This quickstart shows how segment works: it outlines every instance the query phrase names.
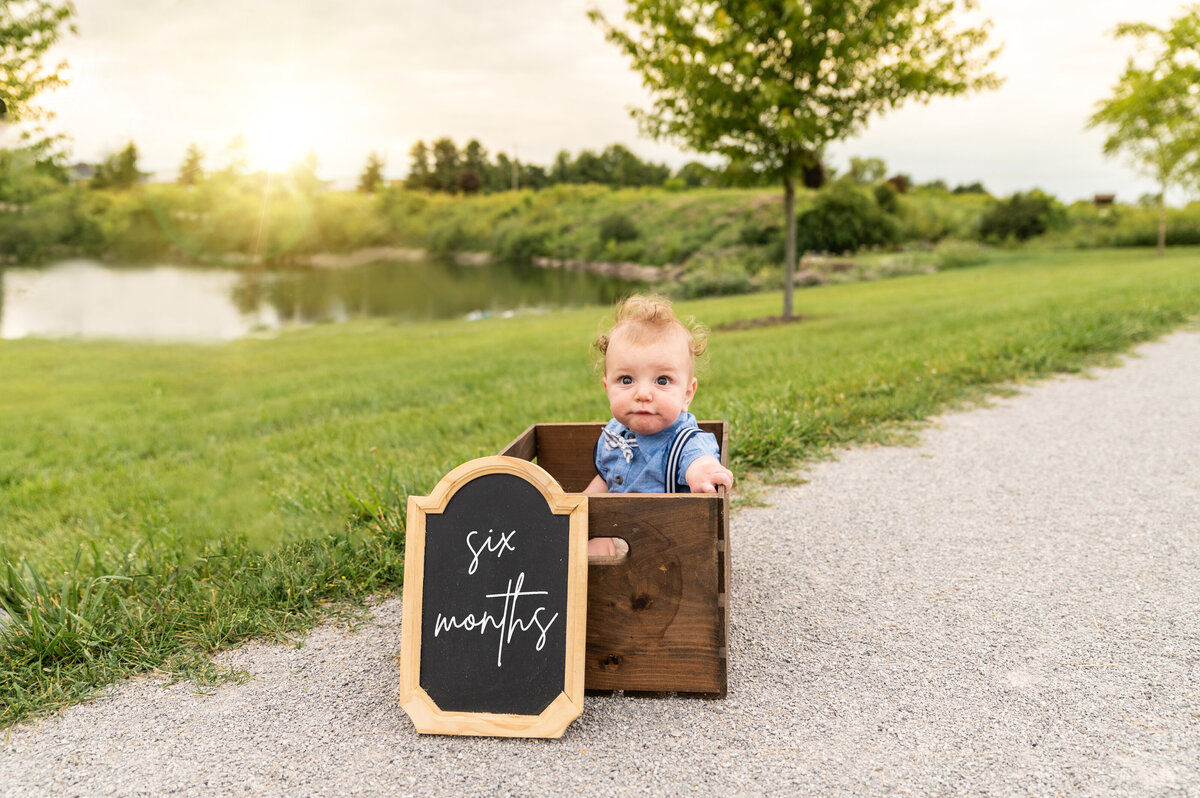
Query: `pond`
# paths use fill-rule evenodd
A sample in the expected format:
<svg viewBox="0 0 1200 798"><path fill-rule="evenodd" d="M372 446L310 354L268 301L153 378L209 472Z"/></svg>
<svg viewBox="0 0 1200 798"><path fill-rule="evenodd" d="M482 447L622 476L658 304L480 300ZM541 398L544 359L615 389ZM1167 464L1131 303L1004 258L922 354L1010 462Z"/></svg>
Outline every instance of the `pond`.
<svg viewBox="0 0 1200 798"><path fill-rule="evenodd" d="M630 284L590 274L501 263L471 267L426 258L414 261L383 261L345 268L213 268L172 265L122 266L76 259L42 267L0 267L0 338L97 338L154 341L222 341L292 327L370 317L407 321L460 318L469 319L615 301Z"/></svg>

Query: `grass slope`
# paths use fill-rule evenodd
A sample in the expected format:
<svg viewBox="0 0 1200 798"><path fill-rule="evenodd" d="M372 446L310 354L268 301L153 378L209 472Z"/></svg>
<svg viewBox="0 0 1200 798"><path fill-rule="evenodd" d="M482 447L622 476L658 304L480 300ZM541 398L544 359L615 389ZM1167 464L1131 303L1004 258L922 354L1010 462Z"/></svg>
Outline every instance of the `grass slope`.
<svg viewBox="0 0 1200 798"><path fill-rule="evenodd" d="M27 341L0 344L0 606L11 616L0 638L0 725L88 697L96 688L134 673L157 669L202 680L217 678L209 654L254 635L288 639L345 602L400 585L405 496L427 492L445 472L464 460L495 452L533 421L602 420L608 411L589 362L588 347L605 311L592 309L504 320L398 325L370 322L312 328L269 339L206 347ZM904 426L1005 383L1086 367L1196 317L1200 304L1200 252L1193 248L1158 259L1145 252L1044 253L984 268L809 290L797 295L803 324L716 332L693 410L701 417L727 418L732 424L732 463L740 477L781 469L849 443L891 440ZM703 301L679 306L713 327L779 312L778 294Z"/></svg>

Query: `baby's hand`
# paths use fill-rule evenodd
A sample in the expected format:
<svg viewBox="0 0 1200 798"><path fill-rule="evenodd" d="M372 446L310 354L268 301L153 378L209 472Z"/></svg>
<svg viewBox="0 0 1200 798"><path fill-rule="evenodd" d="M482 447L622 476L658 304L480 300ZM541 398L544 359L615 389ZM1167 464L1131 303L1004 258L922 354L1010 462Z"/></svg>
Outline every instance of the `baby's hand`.
<svg viewBox="0 0 1200 798"><path fill-rule="evenodd" d="M685 475L685 479L692 493L712 493L716 491L718 485L733 486L733 475L731 471L721 465L720 461L711 456L704 456L696 459L688 468Z"/></svg>

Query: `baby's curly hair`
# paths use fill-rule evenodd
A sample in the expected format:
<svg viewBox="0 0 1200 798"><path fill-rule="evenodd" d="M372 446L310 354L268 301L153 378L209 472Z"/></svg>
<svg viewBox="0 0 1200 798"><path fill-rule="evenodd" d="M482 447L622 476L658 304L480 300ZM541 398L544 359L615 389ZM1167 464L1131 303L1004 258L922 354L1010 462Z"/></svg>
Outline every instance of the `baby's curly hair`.
<svg viewBox="0 0 1200 798"><path fill-rule="evenodd" d="M709 332L707 328L690 317L682 321L675 314L670 300L660 295L632 295L618 305L613 323L608 330L600 333L592 344L595 354L595 367L603 374L605 356L613 336L619 330L628 328L635 343L657 338L676 331L682 335L689 352L693 373L697 360L706 352Z"/></svg>

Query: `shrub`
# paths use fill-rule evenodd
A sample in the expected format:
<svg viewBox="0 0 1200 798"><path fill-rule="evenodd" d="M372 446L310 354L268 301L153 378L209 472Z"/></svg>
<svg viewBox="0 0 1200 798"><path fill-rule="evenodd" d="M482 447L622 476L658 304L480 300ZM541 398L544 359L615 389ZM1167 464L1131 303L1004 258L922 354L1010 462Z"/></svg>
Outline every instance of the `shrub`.
<svg viewBox="0 0 1200 798"><path fill-rule="evenodd" d="M890 244L898 240L899 228L895 218L885 213L871 196L843 182L837 182L819 194L813 206L798 217L798 251L853 252L863 247Z"/></svg>
<svg viewBox="0 0 1200 798"><path fill-rule="evenodd" d="M428 248L431 253L438 255L449 255L463 249L467 241L467 234L464 224L458 219L453 217L440 220L431 225L429 235Z"/></svg>
<svg viewBox="0 0 1200 798"><path fill-rule="evenodd" d="M874 197L878 206L885 212L893 214L897 213L899 204L898 198L900 193L892 183L888 182L884 182L876 185L873 190Z"/></svg>
<svg viewBox="0 0 1200 798"><path fill-rule="evenodd" d="M631 218L621 213L615 213L605 216L599 223L599 239L602 244L612 241L618 243L635 240L639 237L638 228Z"/></svg>
<svg viewBox="0 0 1200 798"><path fill-rule="evenodd" d="M780 238L780 227L774 224L758 225L751 223L747 223L739 229L738 243L747 246L756 247L769 245Z"/></svg>
<svg viewBox="0 0 1200 798"><path fill-rule="evenodd" d="M1025 241L1060 226L1066 219L1065 209L1054 198L1036 189L1027 193L1017 192L1006 200L998 201L984 214L980 221L979 235L983 240L1002 241L1011 239Z"/></svg>
<svg viewBox="0 0 1200 798"><path fill-rule="evenodd" d="M692 268L677 282L666 289L675 298L683 299L748 293L755 287L742 264L721 259L704 261L698 268Z"/></svg>
<svg viewBox="0 0 1200 798"><path fill-rule="evenodd" d="M547 250L547 243L551 236L551 231L544 227L530 227L513 218L502 223L497 228L493 237L492 252L501 259L519 262L530 262L534 256L544 254Z"/></svg>
<svg viewBox="0 0 1200 798"><path fill-rule="evenodd" d="M906 194L911 186L912 182L911 178L905 174L897 174L883 181L901 194Z"/></svg>

